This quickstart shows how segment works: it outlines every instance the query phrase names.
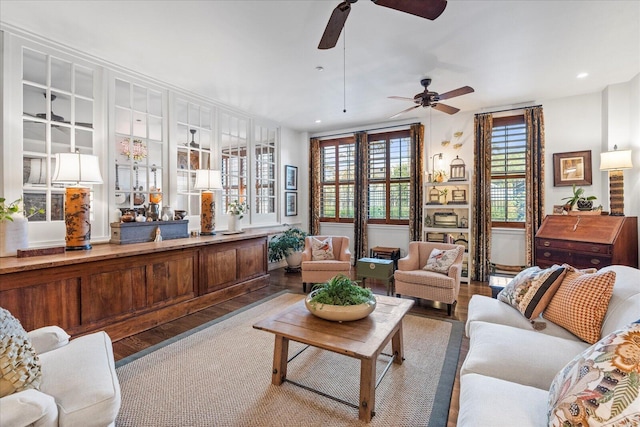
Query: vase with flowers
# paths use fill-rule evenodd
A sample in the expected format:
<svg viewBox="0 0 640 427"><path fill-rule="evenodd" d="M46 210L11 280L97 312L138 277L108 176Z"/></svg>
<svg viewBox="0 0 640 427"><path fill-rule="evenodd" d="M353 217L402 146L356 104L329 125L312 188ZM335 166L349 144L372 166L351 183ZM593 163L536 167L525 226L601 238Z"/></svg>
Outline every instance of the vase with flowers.
<svg viewBox="0 0 640 427"><path fill-rule="evenodd" d="M28 218L36 214L43 214L45 210L32 207L25 210L23 204L22 198L18 199L13 202L6 202L6 198L0 197L0 257L13 256L17 255L17 249L28 248L28 231L27 226L28 222Z"/></svg>
<svg viewBox="0 0 640 427"><path fill-rule="evenodd" d="M228 203L227 208L227 213L229 216L227 231L230 232L242 232L241 221L245 214L249 211L249 207L246 201L240 202L237 199Z"/></svg>

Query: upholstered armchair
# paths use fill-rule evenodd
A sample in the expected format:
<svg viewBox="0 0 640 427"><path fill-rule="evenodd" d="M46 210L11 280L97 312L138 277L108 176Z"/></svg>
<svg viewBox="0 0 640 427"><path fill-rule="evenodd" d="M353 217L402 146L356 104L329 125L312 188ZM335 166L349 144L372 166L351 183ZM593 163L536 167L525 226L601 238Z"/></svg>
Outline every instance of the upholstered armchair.
<svg viewBox="0 0 640 427"><path fill-rule="evenodd" d="M16 427L29 426L41 427L90 426L100 427L113 426L121 404L120 385L116 374L111 340L105 332L99 332L77 338L70 341L67 333L56 325L33 330L27 334L41 364L42 375L39 389L31 388L13 393L0 398L0 425Z"/></svg>
<svg viewBox="0 0 640 427"><path fill-rule="evenodd" d="M462 245L428 242L410 242L407 256L398 260L398 269L394 272L395 287L397 296L403 295L446 303L448 315L451 316L452 306L456 301L459 293L464 249ZM457 249L457 254L454 253L453 262L448 268L446 273L442 273L425 269L431 254L434 249L447 251Z"/></svg>
<svg viewBox="0 0 640 427"><path fill-rule="evenodd" d="M305 245L302 255L301 271L303 286L303 291L306 292L306 284L322 283L341 273L350 277L351 267L351 253L349 249L349 238L344 236L307 236L305 239ZM326 242L329 238L331 243L331 249L327 245L323 246L318 242ZM326 250L330 250L330 259L324 259Z"/></svg>

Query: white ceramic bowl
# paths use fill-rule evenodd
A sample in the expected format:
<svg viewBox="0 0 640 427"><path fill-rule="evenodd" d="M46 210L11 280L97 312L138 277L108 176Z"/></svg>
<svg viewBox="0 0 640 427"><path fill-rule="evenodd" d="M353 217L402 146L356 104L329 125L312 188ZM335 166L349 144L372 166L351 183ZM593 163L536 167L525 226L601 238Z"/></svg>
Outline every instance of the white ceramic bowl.
<svg viewBox="0 0 640 427"><path fill-rule="evenodd" d="M324 304L316 303L314 307L310 302L313 292L305 298L305 307L314 315L325 320L336 321L352 321L361 319L366 317L376 309L376 300L374 296L369 302L362 304L346 306Z"/></svg>

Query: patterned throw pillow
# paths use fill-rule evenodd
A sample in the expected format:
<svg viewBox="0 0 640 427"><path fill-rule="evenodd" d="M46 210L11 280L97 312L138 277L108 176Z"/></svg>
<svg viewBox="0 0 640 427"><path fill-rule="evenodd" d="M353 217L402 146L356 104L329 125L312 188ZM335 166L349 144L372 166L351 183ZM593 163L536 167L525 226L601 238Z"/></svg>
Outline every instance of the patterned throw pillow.
<svg viewBox="0 0 640 427"><path fill-rule="evenodd" d="M565 275L566 269L561 266L555 265L546 269L541 269L537 266L528 268L522 271L512 279L498 295L499 300L508 304L519 310L527 319L532 320L536 319L545 308L559 287Z"/></svg>
<svg viewBox="0 0 640 427"><path fill-rule="evenodd" d="M640 321L631 324L627 327L612 333L584 351L565 366L555 377L550 388L548 404L548 426L553 427L578 426L640 426L640 330Z"/></svg>
<svg viewBox="0 0 640 427"><path fill-rule="evenodd" d="M331 260L335 259L333 252L332 240L330 236L324 240L320 240L312 237L311 243L312 247L312 260L316 261L321 260Z"/></svg>
<svg viewBox="0 0 640 427"><path fill-rule="evenodd" d="M40 362L33 348L26 332L18 320L7 310L0 308L0 397L4 397L13 393L32 388L39 389L42 374Z"/></svg>
<svg viewBox="0 0 640 427"><path fill-rule="evenodd" d="M458 256L461 248L457 248L447 250L433 249L426 264L423 268L423 270L435 271L440 273L447 274L451 265L452 265Z"/></svg>
<svg viewBox="0 0 640 427"><path fill-rule="evenodd" d="M600 339L602 322L606 313L613 290L616 275L614 271L586 273L565 264L567 272L560 286L543 313L544 318L568 330L583 340L592 344Z"/></svg>

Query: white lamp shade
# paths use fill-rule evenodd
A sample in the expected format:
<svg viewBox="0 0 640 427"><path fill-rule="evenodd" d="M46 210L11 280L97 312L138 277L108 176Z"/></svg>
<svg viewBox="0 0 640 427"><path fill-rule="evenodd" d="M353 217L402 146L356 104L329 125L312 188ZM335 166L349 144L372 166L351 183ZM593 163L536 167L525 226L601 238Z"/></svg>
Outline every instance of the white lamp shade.
<svg viewBox="0 0 640 427"><path fill-rule="evenodd" d="M55 156L56 163L52 182L56 183L83 184L100 184L103 182L100 171L98 157L93 155L74 153L57 153Z"/></svg>
<svg viewBox="0 0 640 427"><path fill-rule="evenodd" d="M601 159L600 170L616 170L627 169L632 168L632 161L631 150L615 150L601 153Z"/></svg>
<svg viewBox="0 0 640 427"><path fill-rule="evenodd" d="M196 171L196 177L195 182L194 189L199 190L222 190L221 171L217 170L211 170L201 169Z"/></svg>

